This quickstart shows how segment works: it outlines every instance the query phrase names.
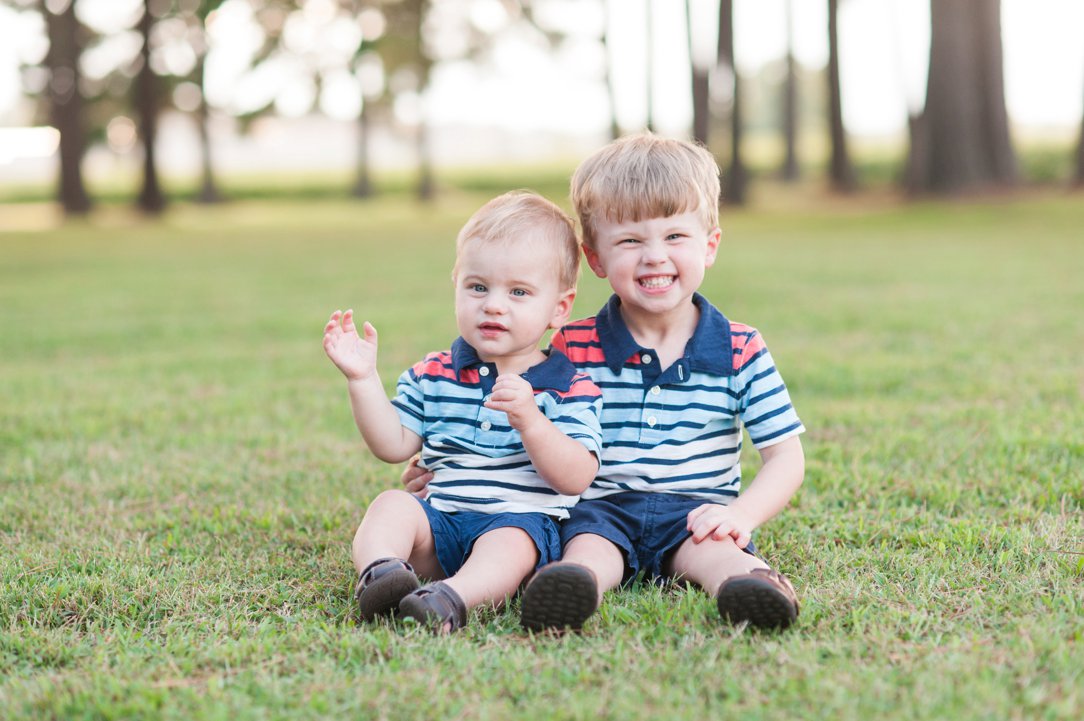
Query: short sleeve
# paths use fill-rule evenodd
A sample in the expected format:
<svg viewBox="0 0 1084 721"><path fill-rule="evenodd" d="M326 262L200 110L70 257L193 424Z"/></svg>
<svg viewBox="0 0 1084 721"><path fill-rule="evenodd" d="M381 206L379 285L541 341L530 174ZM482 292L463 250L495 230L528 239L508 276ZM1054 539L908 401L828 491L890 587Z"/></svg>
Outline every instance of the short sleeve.
<svg viewBox="0 0 1084 721"><path fill-rule="evenodd" d="M736 374L740 417L755 447L759 448L773 445L805 431L804 427L792 405L788 391L761 336L754 330L742 350Z"/></svg>
<svg viewBox="0 0 1084 721"><path fill-rule="evenodd" d="M601 458L602 443L601 414L603 401L600 389L585 374L576 374L568 392L560 396L556 403L547 408L547 415L557 428L566 435L582 444L598 458Z"/></svg>
<svg viewBox="0 0 1084 721"><path fill-rule="evenodd" d="M397 382L397 394L391 401L399 415L401 426L424 438L425 415L424 410L424 393L419 378L418 365L403 372Z"/></svg>

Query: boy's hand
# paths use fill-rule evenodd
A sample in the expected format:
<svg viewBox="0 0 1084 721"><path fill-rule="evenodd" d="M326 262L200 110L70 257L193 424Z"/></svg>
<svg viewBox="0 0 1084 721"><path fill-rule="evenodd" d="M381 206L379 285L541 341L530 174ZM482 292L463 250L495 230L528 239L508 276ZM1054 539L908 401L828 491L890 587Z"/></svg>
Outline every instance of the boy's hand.
<svg viewBox="0 0 1084 721"><path fill-rule="evenodd" d="M491 394L484 404L489 409L505 412L508 416L510 425L521 433L535 421L545 418L535 403L533 388L527 380L516 374L502 374L497 377Z"/></svg>
<svg viewBox="0 0 1084 721"><path fill-rule="evenodd" d="M751 534L755 524L736 508L718 504L708 503L700 506L690 512L687 517L687 529L691 532L694 543L699 543L710 537L716 540L722 540L727 537L731 537L739 548L745 548L751 541Z"/></svg>
<svg viewBox="0 0 1084 721"><path fill-rule="evenodd" d="M332 314L324 330L323 346L328 356L349 381L364 380L375 373L377 353L377 331L368 321L363 324L364 339L360 337L354 322L352 308L344 313L337 311Z"/></svg>
<svg viewBox="0 0 1084 721"><path fill-rule="evenodd" d="M406 465L401 475L401 481L406 491L418 497L423 499L427 497L429 493L428 484L434 477L432 472L418 466L421 456L416 454Z"/></svg>

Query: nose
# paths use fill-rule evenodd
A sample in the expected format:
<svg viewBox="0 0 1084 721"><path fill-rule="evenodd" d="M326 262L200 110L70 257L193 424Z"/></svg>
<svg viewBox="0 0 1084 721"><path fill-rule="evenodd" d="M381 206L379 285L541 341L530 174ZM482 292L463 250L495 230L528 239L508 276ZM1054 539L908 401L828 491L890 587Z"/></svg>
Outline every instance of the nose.
<svg viewBox="0 0 1084 721"><path fill-rule="evenodd" d="M658 243L645 243L643 247L642 260L645 264L652 265L657 265L666 261L667 257L665 246Z"/></svg>
<svg viewBox="0 0 1084 721"><path fill-rule="evenodd" d="M506 308L502 298L497 294L489 294L486 298L483 304L483 312L488 315L502 315L506 310Z"/></svg>

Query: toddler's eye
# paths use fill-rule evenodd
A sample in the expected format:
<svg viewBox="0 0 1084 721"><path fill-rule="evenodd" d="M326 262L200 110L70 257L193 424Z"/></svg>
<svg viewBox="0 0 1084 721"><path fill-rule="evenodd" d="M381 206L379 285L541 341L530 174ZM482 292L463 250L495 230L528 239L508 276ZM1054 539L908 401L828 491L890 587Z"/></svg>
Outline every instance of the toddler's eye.
<svg viewBox="0 0 1084 721"><path fill-rule="evenodd" d="M512 290L512 295L516 297L524 297L528 295L527 291L525 289L517 288Z"/></svg>
<svg viewBox="0 0 1084 721"><path fill-rule="evenodd" d="M635 244L639 242L637 239L631 238L626 238L619 241L619 244Z"/></svg>
<svg viewBox="0 0 1084 721"><path fill-rule="evenodd" d="M470 289L473 292L480 293L484 293L487 289L485 285L478 283L474 283L476 284L471 284Z"/></svg>

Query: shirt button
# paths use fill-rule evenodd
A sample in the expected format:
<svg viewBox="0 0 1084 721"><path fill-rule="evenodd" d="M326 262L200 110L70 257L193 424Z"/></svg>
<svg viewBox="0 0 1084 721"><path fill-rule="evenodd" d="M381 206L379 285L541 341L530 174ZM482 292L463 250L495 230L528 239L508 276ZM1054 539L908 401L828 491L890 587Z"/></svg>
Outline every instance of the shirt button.
<svg viewBox="0 0 1084 721"><path fill-rule="evenodd" d="M492 425L489 421L483 421L480 426L483 431L488 431L491 429Z"/></svg>
<svg viewBox="0 0 1084 721"><path fill-rule="evenodd" d="M490 373L490 369L486 366L481 366L479 370L479 374L484 377L489 375Z"/></svg>
<svg viewBox="0 0 1084 721"><path fill-rule="evenodd" d="M649 364L652 362L652 358L649 354L645 354L641 356L641 361L645 364Z"/></svg>
<svg viewBox="0 0 1084 721"><path fill-rule="evenodd" d="M647 422L650 427L654 427L656 425L657 421L656 417L652 416L647 419Z"/></svg>
<svg viewBox="0 0 1084 721"><path fill-rule="evenodd" d="M653 386L650 390L650 392L654 395L659 395L661 392L661 388L658 386Z"/></svg>

